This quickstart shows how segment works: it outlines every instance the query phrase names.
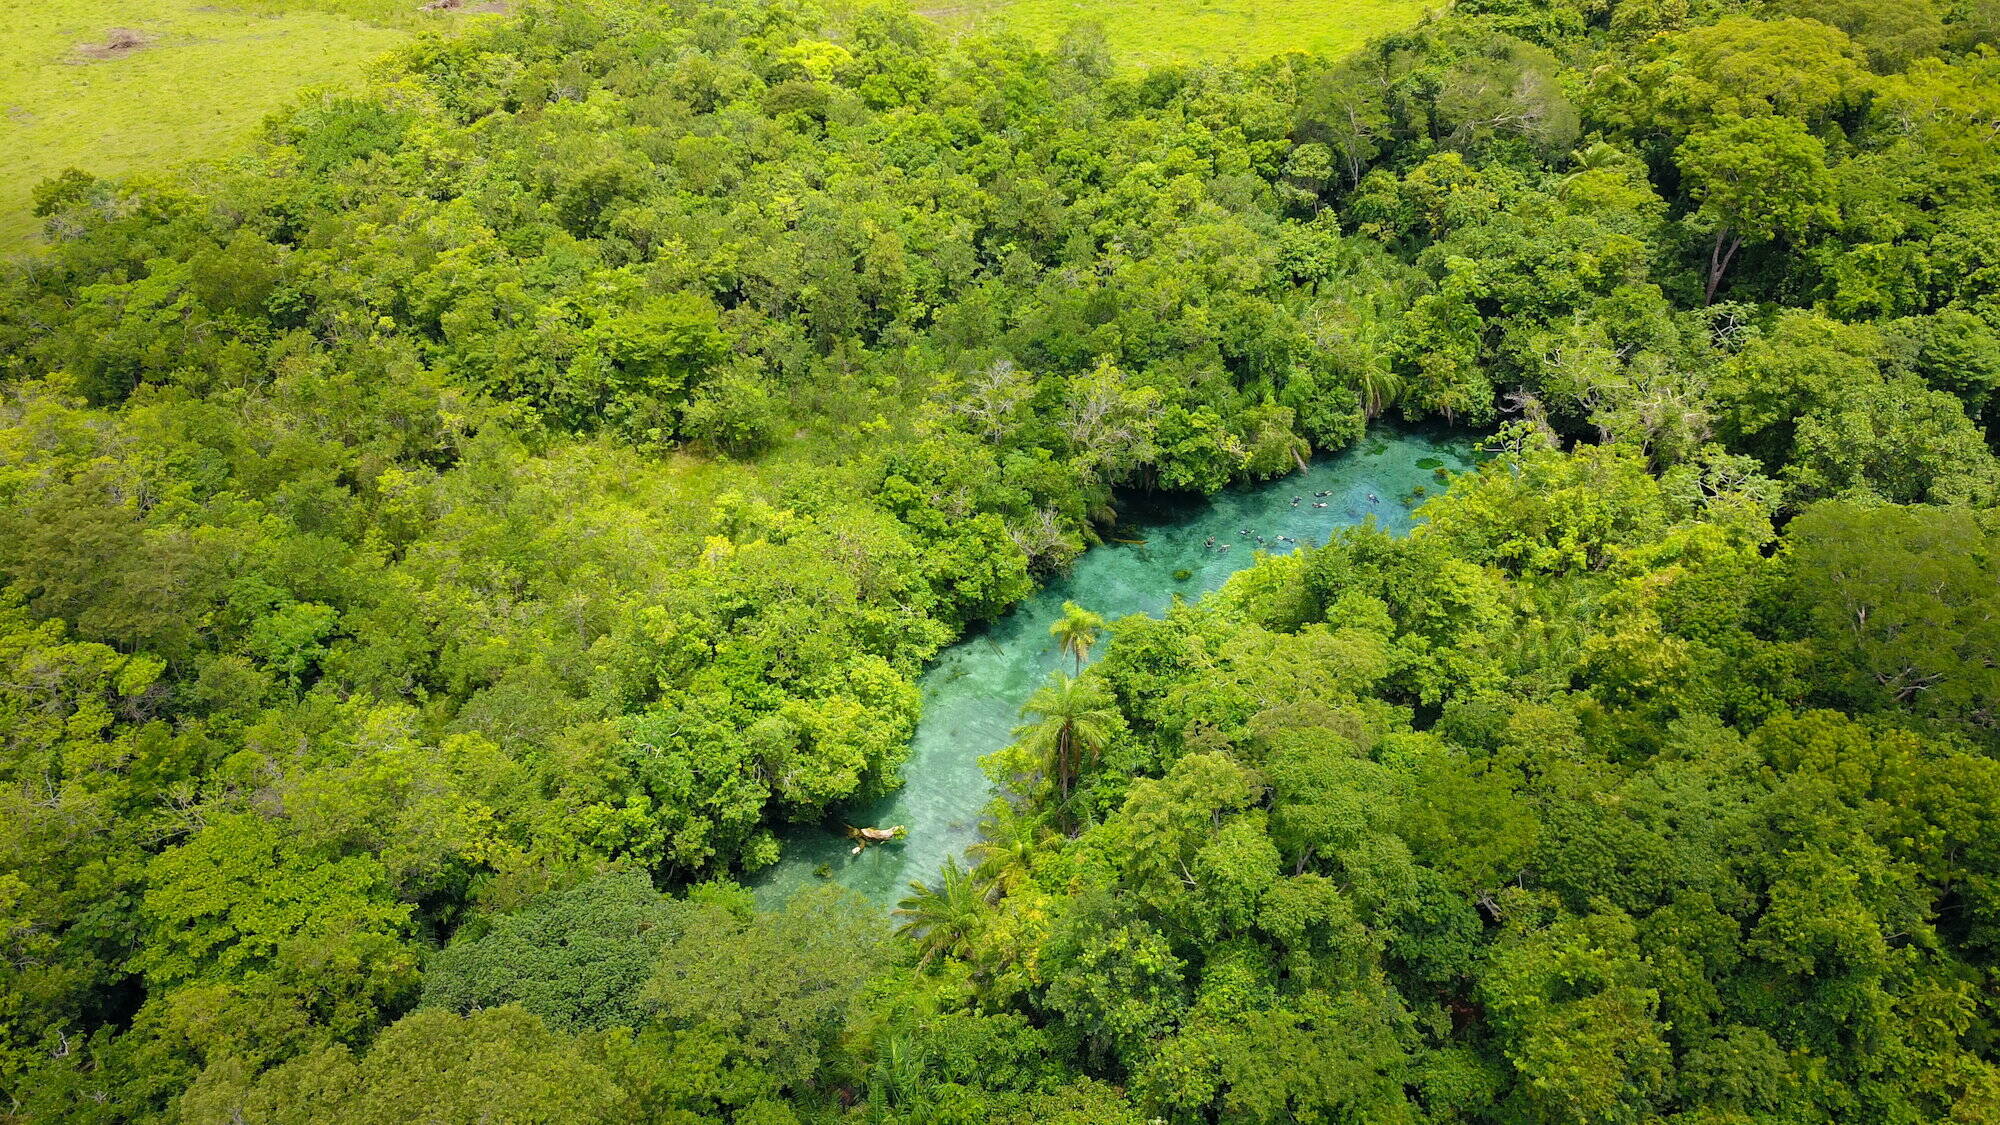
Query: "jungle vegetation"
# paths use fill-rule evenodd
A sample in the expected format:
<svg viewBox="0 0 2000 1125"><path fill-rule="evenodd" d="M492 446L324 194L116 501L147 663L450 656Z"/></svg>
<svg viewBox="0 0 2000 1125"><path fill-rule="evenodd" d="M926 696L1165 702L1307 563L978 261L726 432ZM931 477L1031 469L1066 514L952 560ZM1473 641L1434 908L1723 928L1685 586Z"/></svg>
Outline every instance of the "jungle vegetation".
<svg viewBox="0 0 2000 1125"><path fill-rule="evenodd" d="M1009 36L951 38L900 8L771 0L563 0L411 43L365 92L311 97L270 122L256 155L141 182L62 174L35 193L47 244L0 275L0 1114L18 1122L1531 1123L1719 1125L2000 1121L2000 460L2000 8L1990 0L1472 0L1351 55L1126 70L1087 29L1046 50ZM1362 528L1253 569L1161 620L1075 621L1072 661L990 767L1003 788L981 847L882 919L828 889L761 912L738 880L776 858L778 829L896 784L926 659L1086 550L1134 489L1205 493L1350 444L1384 414L1478 429L1492 456L1427 505L1411 537Z"/></svg>

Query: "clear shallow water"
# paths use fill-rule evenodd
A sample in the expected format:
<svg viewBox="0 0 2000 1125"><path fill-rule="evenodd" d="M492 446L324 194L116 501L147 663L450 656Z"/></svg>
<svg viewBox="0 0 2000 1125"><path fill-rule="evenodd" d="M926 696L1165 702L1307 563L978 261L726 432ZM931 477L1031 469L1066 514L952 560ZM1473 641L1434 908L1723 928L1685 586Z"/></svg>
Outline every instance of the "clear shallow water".
<svg viewBox="0 0 2000 1125"><path fill-rule="evenodd" d="M875 801L844 809L827 824L795 827L784 838L784 858L754 881L766 905L781 902L796 890L831 879L889 909L907 893L910 881L934 882L941 864L973 843L993 791L978 759L1010 743L1024 703L1052 672L1071 667L1048 631L1067 599L1112 620L1133 614L1162 615L1177 594L1191 599L1220 587L1230 575L1253 564L1257 550L1277 555L1324 542L1333 531L1374 517L1388 531L1408 530L1419 487L1432 496L1445 488L1437 470L1459 471L1471 465L1472 443L1463 436L1378 427L1356 446L1282 479L1180 502L1125 499L1121 535L1144 543L1109 542L1082 555L1069 574L1049 583L1001 619L973 630L944 651L920 679L923 707L899 791ZM839 828L842 824L907 827L906 839L866 848L858 857Z"/></svg>

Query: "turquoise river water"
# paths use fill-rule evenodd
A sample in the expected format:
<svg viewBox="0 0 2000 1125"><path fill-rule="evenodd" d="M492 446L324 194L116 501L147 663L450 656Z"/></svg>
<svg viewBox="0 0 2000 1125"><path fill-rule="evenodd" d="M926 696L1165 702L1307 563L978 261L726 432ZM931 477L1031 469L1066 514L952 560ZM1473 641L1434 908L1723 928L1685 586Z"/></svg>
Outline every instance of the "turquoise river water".
<svg viewBox="0 0 2000 1125"><path fill-rule="evenodd" d="M783 859L756 879L758 895L770 905L802 888L832 879L888 909L907 893L910 881L934 881L945 859L960 855L977 839L980 820L995 793L978 759L1010 743L1024 703L1052 672L1069 666L1048 631L1068 599L1111 620L1133 614L1161 615L1177 594L1191 599L1219 587L1230 575L1253 564L1257 552L1288 553L1299 545L1323 543L1333 531L1375 517L1383 528L1401 533L1411 527L1413 507L1444 489L1443 474L1469 467L1473 447L1464 436L1377 427L1355 447L1278 480L1178 502L1127 499L1121 536L1144 542L1111 542L1086 552L1067 574L1047 584L1003 618L975 629L943 652L921 678L922 710L899 790L872 802L842 809L828 825L797 826L786 836ZM852 843L838 830L841 824L907 827L907 838L851 854Z"/></svg>

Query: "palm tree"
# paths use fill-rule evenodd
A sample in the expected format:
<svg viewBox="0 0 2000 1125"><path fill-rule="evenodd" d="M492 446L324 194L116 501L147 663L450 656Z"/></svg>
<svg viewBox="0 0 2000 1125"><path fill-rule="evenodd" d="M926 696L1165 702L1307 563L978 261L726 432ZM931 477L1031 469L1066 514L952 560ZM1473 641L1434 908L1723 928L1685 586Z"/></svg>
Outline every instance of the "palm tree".
<svg viewBox="0 0 2000 1125"><path fill-rule="evenodd" d="M971 873L958 865L956 859L948 858L941 868L939 885L932 886L916 881L908 883L912 893L900 900L894 914L905 919L896 932L915 940L921 951L919 969L940 955L964 956L969 952L985 906L985 899Z"/></svg>
<svg viewBox="0 0 2000 1125"><path fill-rule="evenodd" d="M908 1035L899 1029L882 1034L875 1040L873 1065L867 1068L870 1102L875 1105L889 1107L921 1107L925 1103L933 1084L926 1072L927 1052L912 1043Z"/></svg>
<svg viewBox="0 0 2000 1125"><path fill-rule="evenodd" d="M988 898L993 900L1018 888L1029 876L1033 857L1039 848L1044 830L1038 818L1022 815L1010 808L982 825L982 838L968 848L967 853L976 873L989 881Z"/></svg>
<svg viewBox="0 0 2000 1125"><path fill-rule="evenodd" d="M1023 709L1023 715L1039 717L1015 731L1021 745L1041 761L1043 775L1054 779L1065 802L1087 759L1094 760L1116 731L1120 717L1110 693L1098 680L1075 677L1058 672L1049 684L1037 691Z"/></svg>
<svg viewBox="0 0 2000 1125"><path fill-rule="evenodd" d="M1379 416L1400 397L1403 387L1400 377L1385 365L1378 362L1364 362L1355 375L1356 389L1359 393L1366 417L1371 420Z"/></svg>
<svg viewBox="0 0 2000 1125"><path fill-rule="evenodd" d="M1058 639L1060 651L1074 655L1077 675L1081 673L1082 664L1105 624L1101 615L1085 610L1070 600L1063 603L1063 617L1051 626L1050 633Z"/></svg>

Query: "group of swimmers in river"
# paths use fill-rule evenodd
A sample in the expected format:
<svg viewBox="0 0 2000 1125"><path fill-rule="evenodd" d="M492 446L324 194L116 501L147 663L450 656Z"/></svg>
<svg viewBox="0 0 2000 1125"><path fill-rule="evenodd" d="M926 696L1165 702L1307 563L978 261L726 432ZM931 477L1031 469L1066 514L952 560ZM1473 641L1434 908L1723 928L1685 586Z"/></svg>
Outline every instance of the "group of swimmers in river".
<svg viewBox="0 0 2000 1125"><path fill-rule="evenodd" d="M1280 535L1269 541L1262 535L1255 533L1253 529L1239 529L1239 537L1253 540L1257 545L1265 545L1269 542L1292 544L1297 544L1297 540L1289 536ZM1204 544L1207 549L1220 553L1230 551L1232 544L1218 544L1216 536L1209 536ZM1301 495L1295 495L1291 500L1291 506L1297 508L1306 498ZM1367 493L1368 504L1377 505L1381 502L1375 493ZM1317 509L1326 509L1329 505L1322 500L1316 500L1311 506ZM1314 492L1314 497L1323 498L1331 495L1330 491L1323 491ZM1359 515L1352 508L1346 513L1351 519Z"/></svg>

